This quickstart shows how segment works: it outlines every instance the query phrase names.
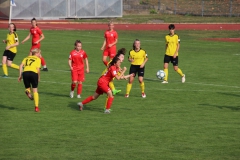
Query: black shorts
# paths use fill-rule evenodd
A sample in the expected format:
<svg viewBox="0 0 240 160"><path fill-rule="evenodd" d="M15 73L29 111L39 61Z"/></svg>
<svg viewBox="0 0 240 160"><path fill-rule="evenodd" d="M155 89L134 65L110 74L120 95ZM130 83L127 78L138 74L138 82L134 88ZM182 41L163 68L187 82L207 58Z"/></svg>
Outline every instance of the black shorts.
<svg viewBox="0 0 240 160"><path fill-rule="evenodd" d="M170 61L173 65L174 66L178 66L178 56L175 57L177 58L173 58L173 56L171 56L165 55L164 58L164 63L169 63Z"/></svg>
<svg viewBox="0 0 240 160"><path fill-rule="evenodd" d="M140 65L131 65L130 68L129 74L135 73L133 74L135 74L134 76L135 78L137 72L138 76L139 78L139 76L144 77L144 71L145 67L141 68L140 69Z"/></svg>
<svg viewBox="0 0 240 160"><path fill-rule="evenodd" d="M3 54L3 56L6 56L7 58L7 60L12 61L13 61L13 60L16 55L16 53L13 53L13 52L9 50L5 50Z"/></svg>
<svg viewBox="0 0 240 160"><path fill-rule="evenodd" d="M32 88L37 88L38 86L38 74L34 72L30 71L25 71L27 72L23 72L23 79L25 87L26 88L30 88L32 85Z"/></svg>

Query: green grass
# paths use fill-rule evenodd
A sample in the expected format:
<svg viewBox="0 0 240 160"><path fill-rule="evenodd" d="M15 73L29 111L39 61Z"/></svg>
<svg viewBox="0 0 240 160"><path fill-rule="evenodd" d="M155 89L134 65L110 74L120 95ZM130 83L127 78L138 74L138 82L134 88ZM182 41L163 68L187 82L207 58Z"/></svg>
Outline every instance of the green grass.
<svg viewBox="0 0 240 160"><path fill-rule="evenodd" d="M33 101L28 100L24 92L24 84L17 82L18 71L9 68L9 79L0 78L0 159L82 159L86 160L127 159L147 160L166 159L200 159L204 160L235 159L240 159L240 79L239 75L240 47L239 43L203 41L202 38L209 38L240 37L240 31L176 31L181 37L181 44L179 60L179 66L186 75L186 83L182 84L180 76L174 72L170 64L169 71L169 84L163 84L155 77L157 70L162 69L164 52L164 36L168 31L119 31L119 37L118 48L124 47L130 50L134 39L140 38L142 47L148 52L149 60L146 65L145 83L147 99L141 98L140 88L136 79L128 99L124 98L127 81L115 81L115 86L123 91L116 96L112 106L113 112L109 115L102 114L106 95L102 96L97 100L86 105L84 111L80 112L75 104L81 100L75 97L70 100L69 95L71 79L67 62L69 53L73 48L73 44L76 39L80 39L83 43L83 47L89 56L90 68L90 73L86 75L86 80L83 86L82 100L95 92L97 80L104 68L101 58L102 52L100 48L103 41L103 31L50 31L44 30L46 39L42 42L42 53L46 60L50 72L41 72L41 81L39 85L40 107L41 113L35 113ZM19 45L17 55L13 61L19 65L23 58L29 54L30 40L23 45ZM28 31L17 31L21 41L26 36ZM0 30L1 39L5 38L6 30ZM122 66L129 68L130 64L125 60ZM1 43L0 50L4 50L5 44Z"/></svg>
<svg viewBox="0 0 240 160"><path fill-rule="evenodd" d="M162 14L158 14L140 15L138 14L134 15L130 14L132 15L123 15L123 17L118 18L109 18L109 20L112 19L114 19L114 22L117 23L162 23L207 23L240 23L240 18L238 17L211 17L203 16L205 17L198 16L184 15L180 15ZM89 22L102 23L106 23L109 21L105 18L103 19L79 19L71 20L69 21L80 22Z"/></svg>

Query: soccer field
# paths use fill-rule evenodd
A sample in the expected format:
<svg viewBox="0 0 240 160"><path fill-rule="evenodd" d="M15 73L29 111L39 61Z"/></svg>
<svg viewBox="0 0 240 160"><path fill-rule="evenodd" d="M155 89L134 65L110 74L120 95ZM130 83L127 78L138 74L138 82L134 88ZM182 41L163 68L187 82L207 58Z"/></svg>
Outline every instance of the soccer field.
<svg viewBox="0 0 240 160"><path fill-rule="evenodd" d="M240 37L240 31L175 31L180 35L181 43L179 54L179 66L186 75L186 82L181 84L181 78L173 69L170 63L169 68L169 84L162 84L156 77L156 73L159 69L163 69L163 60L165 48L164 36L169 31L118 31L119 37L117 49L124 47L129 51L132 47L132 43L136 38L140 39L142 48L146 50L149 58L145 70L146 99L142 99L139 83L135 78L129 98L124 97L126 89L127 81L114 81L116 88L123 91L116 96L113 102L111 115L103 114L106 95L101 96L96 100L86 105L83 111L78 110L76 103L93 94L96 88L97 80L105 68L102 62L102 53L101 48L103 41L103 31L66 31L44 30L45 39L41 43L42 54L45 58L49 71L41 73L41 81L39 85L40 113L34 113L34 103L28 99L24 92L24 84L17 82L18 71L8 67L9 78L0 78L0 159L52 159L113 160L153 160L162 159L166 160L187 159L217 160L222 159L240 159L240 63L240 42L226 42L206 41L205 38L235 38ZM68 63L69 52L74 48L74 43L77 38L81 40L89 59L90 73L85 75L86 80L83 84L82 99L76 99L76 90L74 99L69 98L71 79ZM15 64L20 64L23 58L29 54L31 40L18 46L18 53L14 60ZM17 32L21 41L28 35L28 30L21 30ZM1 39L6 38L7 30L0 30ZM125 55L125 60L122 65L129 69L130 65ZM0 43L0 49L3 53L6 44ZM4 74L1 68L0 75Z"/></svg>

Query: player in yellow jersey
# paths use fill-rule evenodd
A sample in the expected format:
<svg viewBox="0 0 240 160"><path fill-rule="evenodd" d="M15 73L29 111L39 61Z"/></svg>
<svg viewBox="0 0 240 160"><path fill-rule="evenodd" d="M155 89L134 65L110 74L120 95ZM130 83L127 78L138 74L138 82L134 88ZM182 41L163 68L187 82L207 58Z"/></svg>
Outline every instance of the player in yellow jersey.
<svg viewBox="0 0 240 160"><path fill-rule="evenodd" d="M19 45L19 43L18 36L16 32L16 27L14 23L10 23L9 26L9 33L7 35L7 39L2 41L4 42L2 43L6 43L6 47L4 52L3 54L2 63L2 67L4 75L1 77L6 78L8 77L8 70L7 66L8 66L15 69L19 69L19 66L13 63L12 62L14 58L16 55L17 51L17 47L15 47Z"/></svg>
<svg viewBox="0 0 240 160"><path fill-rule="evenodd" d="M175 32L175 26L174 24L170 24L168 28L169 28L170 33L169 34L165 36L166 46L166 50L164 58L164 67L165 77L163 82L161 83L168 83L168 67L170 61L173 65L174 70L182 77L182 83L186 82L185 81L185 73L184 75L179 67L178 69L178 53L180 46L180 38Z"/></svg>
<svg viewBox="0 0 240 160"><path fill-rule="evenodd" d="M37 86L38 88L38 83L40 80L40 75L41 59L39 58L41 54L41 50L36 48L31 50L32 56L27 56L29 57L24 58L20 66L19 73L18 81L20 82L23 77L24 84L26 89L25 90L26 95L32 100L34 99L35 107L35 111L38 112L39 112L39 98L38 91ZM31 92L31 88L32 86L33 96L32 98ZM22 68L24 67L23 74L22 72Z"/></svg>
<svg viewBox="0 0 240 160"><path fill-rule="evenodd" d="M142 98L144 98L146 97L145 90L145 85L143 79L144 75L145 65L148 60L148 58L145 50L142 49L140 44L140 40L136 39L133 44L133 48L134 49L130 50L128 59L131 64L131 65L130 69L129 74L134 74L134 76L131 76L127 85L126 92L126 93L125 97L128 98L131 90L133 81L134 81L134 77L138 74L138 82L139 80L142 96Z"/></svg>

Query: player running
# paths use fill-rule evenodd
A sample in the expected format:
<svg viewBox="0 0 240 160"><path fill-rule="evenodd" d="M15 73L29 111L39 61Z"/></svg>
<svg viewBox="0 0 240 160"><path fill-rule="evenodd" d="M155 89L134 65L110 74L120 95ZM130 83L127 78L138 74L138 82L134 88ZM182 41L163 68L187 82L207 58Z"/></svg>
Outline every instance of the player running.
<svg viewBox="0 0 240 160"><path fill-rule="evenodd" d="M108 56L110 60L115 56L117 51L116 46L116 45L118 41L118 35L116 31L114 29L114 25L112 21L111 20L108 24L109 29L106 32L105 30L104 37L105 39L101 48L102 51L103 49L103 55L102 59L103 63L107 66L108 63L107 58Z"/></svg>
<svg viewBox="0 0 240 160"><path fill-rule="evenodd" d="M89 68L88 57L85 51L83 50L82 49L82 44L80 40L76 40L74 44L75 45L75 49L70 52L69 59L68 63L71 71L72 83L71 85L70 98L73 98L74 96L74 90L77 84L77 98L81 98L82 88L82 83L85 79L84 70L84 61L85 59L86 67L86 73L89 73Z"/></svg>
<svg viewBox="0 0 240 160"><path fill-rule="evenodd" d="M31 101L32 100L34 99L35 107L35 112L39 112L39 101L38 88L38 83L40 80L40 68L41 62L40 58L39 58L41 54L41 50L36 48L32 50L31 51L31 55L27 56L29 57L24 58L20 66L19 73L18 81L20 82L23 77L23 79L25 87L25 92ZM31 88L32 86L33 96L32 98L31 92ZM24 71L23 68L23 66L24 67ZM23 73L22 71L23 70Z"/></svg>
<svg viewBox="0 0 240 160"><path fill-rule="evenodd" d="M8 66L15 69L19 69L19 66L13 63L12 63L14 58L16 55L17 51L17 47L15 47L19 45L19 43L18 36L16 32L16 27L14 23L10 23L8 27L9 27L9 33L7 35L7 39L2 41L4 42L2 43L6 43L6 47L4 53L3 52L2 63L2 67L4 75L1 77L6 78L8 77L8 70L7 66Z"/></svg>
<svg viewBox="0 0 240 160"><path fill-rule="evenodd" d="M24 42L26 42L32 35L32 47L31 47L29 55L31 55L31 50L35 48L41 49L40 48L41 44L39 43L45 38L43 33L39 27L37 25L37 21L34 17L31 21L32 27L31 26L30 31L28 35L21 43L24 44ZM43 67L42 71L48 71L45 61L45 60L40 53L41 64Z"/></svg>
<svg viewBox="0 0 240 160"><path fill-rule="evenodd" d="M165 36L166 46L166 50L164 58L164 67L165 77L163 82L161 83L168 83L168 66L170 61L173 65L174 70L182 77L182 83L186 82L185 81L185 74L183 74L181 69L179 68L178 67L178 53L180 46L180 37L176 34L175 33L175 26L174 24L170 24L168 28L170 33L169 34Z"/></svg>
<svg viewBox="0 0 240 160"><path fill-rule="evenodd" d="M106 111L105 109L104 113L109 114L112 103L114 99L114 97L110 88L109 87L109 83L114 77L118 80L126 78L133 76L131 73L131 75L123 76L126 70L126 68L125 66L119 76L118 74L117 74L120 68L121 62L121 61L118 57L114 57L108 66L108 70L100 77L97 83L97 88L94 94L94 95L88 97L81 102L78 103L78 104L80 111L83 109L83 105L84 105L92 101L97 99L101 94L106 93L108 97L107 102Z"/></svg>

